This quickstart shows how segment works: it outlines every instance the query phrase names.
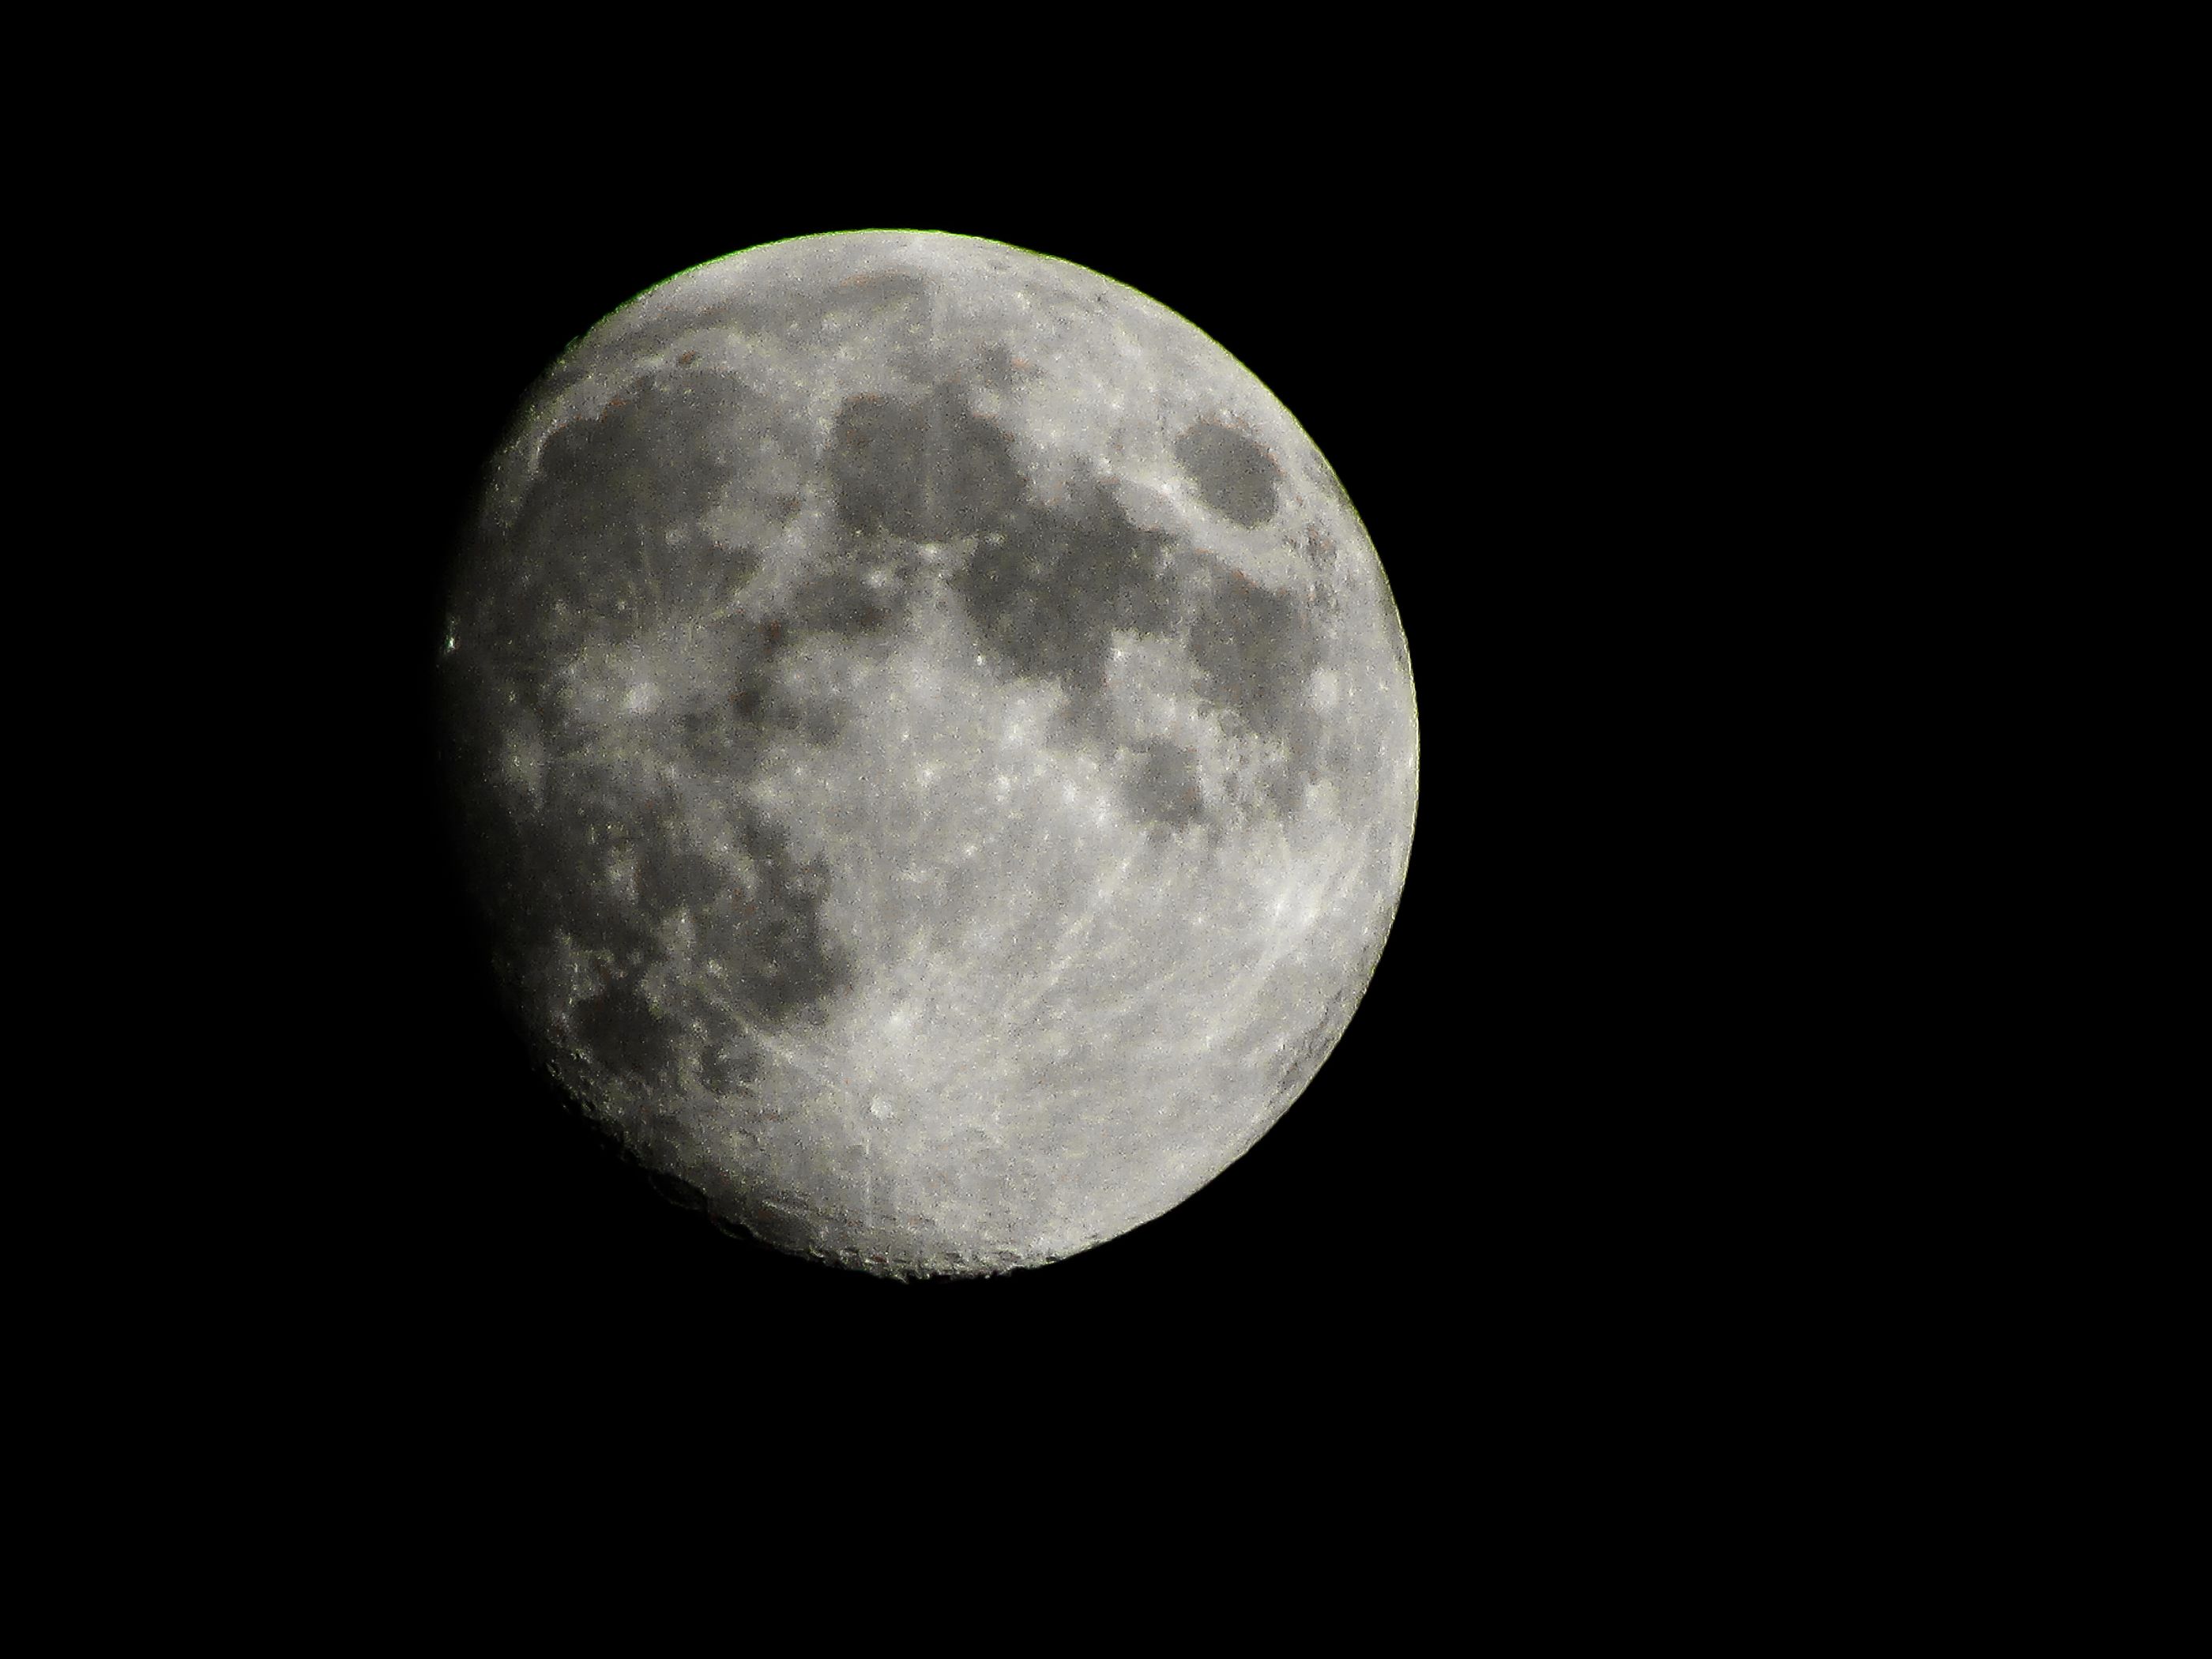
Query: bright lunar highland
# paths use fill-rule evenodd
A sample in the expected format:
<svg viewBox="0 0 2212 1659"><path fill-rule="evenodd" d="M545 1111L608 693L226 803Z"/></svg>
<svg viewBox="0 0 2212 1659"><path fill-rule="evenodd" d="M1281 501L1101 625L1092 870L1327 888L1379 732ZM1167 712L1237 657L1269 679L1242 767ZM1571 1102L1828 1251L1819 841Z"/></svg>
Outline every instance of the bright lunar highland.
<svg viewBox="0 0 2212 1659"><path fill-rule="evenodd" d="M681 1184L719 1217L781 1249L890 1275L987 1274L1071 1255L1162 1214L1218 1175L1289 1109L1344 1031L1374 971L1404 884L1415 817L1418 734L1407 642L1376 555L1329 465L1267 389L1190 322L1079 265L952 234L867 232L783 241L699 266L631 301L575 343L533 387L495 456L453 573L439 665L459 825L513 1011L554 1076L647 1167Z"/></svg>

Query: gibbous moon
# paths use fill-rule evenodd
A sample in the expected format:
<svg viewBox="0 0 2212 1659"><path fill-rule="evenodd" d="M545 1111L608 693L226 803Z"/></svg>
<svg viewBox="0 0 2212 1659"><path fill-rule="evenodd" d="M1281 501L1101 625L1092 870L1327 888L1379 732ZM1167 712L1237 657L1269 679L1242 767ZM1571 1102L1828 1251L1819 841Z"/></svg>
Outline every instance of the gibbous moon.
<svg viewBox="0 0 2212 1659"><path fill-rule="evenodd" d="M514 1014L558 1082L644 1165L688 1188L718 1217L779 1248L877 1273L981 1275L1065 1258L1163 1214L1233 1163L1293 1103L1343 1032L1373 973L1403 887L1415 815L1419 736L1407 642L1377 556L1329 465L1268 390L1194 325L1133 290L1076 265L965 236L867 232L779 242L697 267L628 302L574 344L529 392L495 457L453 574L440 665L459 827Z"/></svg>

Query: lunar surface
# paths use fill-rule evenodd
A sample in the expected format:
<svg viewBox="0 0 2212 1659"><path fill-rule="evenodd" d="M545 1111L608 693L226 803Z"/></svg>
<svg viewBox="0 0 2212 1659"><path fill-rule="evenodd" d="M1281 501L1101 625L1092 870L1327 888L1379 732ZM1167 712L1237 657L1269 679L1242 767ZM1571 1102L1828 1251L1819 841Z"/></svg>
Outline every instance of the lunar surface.
<svg viewBox="0 0 2212 1659"><path fill-rule="evenodd" d="M1134 291L1078 266L963 236L867 232L768 245L692 270L630 301L574 343L532 390L492 463L452 582L440 663L459 825L513 1010L555 1078L640 1161L769 1244L880 1274L986 1274L1065 1258L1164 1213L1229 1166L1291 1105L1342 1034L1372 975L1403 888L1415 817L1418 736L1406 640L1376 555L1328 464L1273 394L1196 327Z"/></svg>

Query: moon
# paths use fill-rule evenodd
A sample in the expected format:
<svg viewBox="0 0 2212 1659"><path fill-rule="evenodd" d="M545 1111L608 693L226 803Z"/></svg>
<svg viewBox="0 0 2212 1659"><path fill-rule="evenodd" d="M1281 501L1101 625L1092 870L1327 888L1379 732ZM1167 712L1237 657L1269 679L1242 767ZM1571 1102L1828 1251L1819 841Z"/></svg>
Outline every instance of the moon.
<svg viewBox="0 0 2212 1659"><path fill-rule="evenodd" d="M1341 1036L1373 975L1405 884L1417 805L1419 732L1407 644L1381 563L1341 484L1304 429L1259 381L1190 321L1095 271L1000 243L933 233L856 232L761 246L688 270L623 306L572 345L528 392L493 458L451 574L437 674L453 819L511 1013L547 1071L641 1163L726 1223L775 1248L882 1276L983 1276L1065 1259L1165 1213L1231 1164L1291 1106Z"/></svg>

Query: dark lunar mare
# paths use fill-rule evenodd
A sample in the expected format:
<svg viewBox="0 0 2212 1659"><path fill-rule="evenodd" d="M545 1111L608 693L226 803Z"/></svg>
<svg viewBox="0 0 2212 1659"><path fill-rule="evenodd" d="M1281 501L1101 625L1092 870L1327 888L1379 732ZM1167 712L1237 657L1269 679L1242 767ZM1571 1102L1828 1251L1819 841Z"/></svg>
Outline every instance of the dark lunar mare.
<svg viewBox="0 0 2212 1659"><path fill-rule="evenodd" d="M776 438L767 401L729 376L690 374L663 385L641 378L617 395L597 417L573 422L552 432L541 447L536 477L511 529L490 548L489 583L501 592L501 615L556 653L628 638L643 621L714 605L750 575L760 561L751 550L720 546L699 526L730 479Z"/></svg>
<svg viewBox="0 0 2212 1659"><path fill-rule="evenodd" d="M849 526L928 543L982 533L1006 520L1021 501L1025 489L1004 432L975 415L957 386L943 383L918 404L906 405L873 396L848 399L839 414L825 456L840 518Z"/></svg>
<svg viewBox="0 0 2212 1659"><path fill-rule="evenodd" d="M1250 730L1284 744L1285 758L1268 787L1278 803L1294 805L1317 747L1304 692L1320 652L1307 605L1243 581L1197 594L1170 563L1171 534L1133 524L1111 490L1096 477L1076 477L1052 501L1034 500L1004 432L976 414L961 386L946 381L913 404L867 396L849 399L841 410L824 458L841 520L853 533L939 541L975 537L975 552L950 580L1002 677L1055 680L1065 694L1069 731L1109 757L1115 745L1106 695L1115 633L1164 637L1187 629L1208 694ZM1209 493L1245 515L1274 510L1273 465L1250 440L1225 428L1204 424L1186 459ZM1190 757L1170 745L1143 744L1123 791L1124 807L1150 830L1178 830L1206 817ZM866 588L827 576L823 605L864 607L858 622L881 627L892 618L865 615ZM832 609L817 625L846 626Z"/></svg>
<svg viewBox="0 0 2212 1659"><path fill-rule="evenodd" d="M1217 422L1206 421L1194 424L1176 439L1173 452L1179 465L1198 487L1201 499L1221 515L1246 528L1258 527L1273 515L1278 507L1278 471L1264 449L1247 435Z"/></svg>
<svg viewBox="0 0 2212 1659"><path fill-rule="evenodd" d="M1316 774L1321 757L1322 725L1308 694L1311 676L1322 659L1314 608L1307 599L1261 587L1238 573L1220 579L1198 600L1190 633L1190 654L1198 667L1207 695L1248 730L1281 746L1282 763L1265 773L1265 787L1279 811L1295 809L1305 783Z"/></svg>
<svg viewBox="0 0 2212 1659"><path fill-rule="evenodd" d="M1115 629L1151 635L1171 632L1179 601L1165 557L1170 537L1133 525L1110 492L1092 478L1072 481L1059 501L1041 505L1020 501L1000 519L953 584L1004 673L1058 680L1073 707L1097 700L1103 688Z"/></svg>
<svg viewBox="0 0 2212 1659"><path fill-rule="evenodd" d="M1202 821L1206 814L1200 775L1192 751L1171 743L1152 742L1139 746L1138 762L1125 787L1125 804L1129 812L1152 832L1172 831Z"/></svg>
<svg viewBox="0 0 2212 1659"><path fill-rule="evenodd" d="M1207 696L1247 730L1280 745L1281 763L1267 774L1266 791L1278 809L1293 809L1321 760L1321 732L1305 693L1322 654L1312 600L1264 589L1235 574L1205 585L1195 566L1179 574L1170 556L1175 537L1133 524L1111 490L1096 477L1075 477L1051 501L1035 500L1004 432L975 413L963 386L945 381L912 404L870 396L850 398L841 410L824 458L841 520L852 533L938 541L975 537L975 552L950 580L1003 677L1056 680L1065 694L1069 731L1107 753L1115 746L1106 694L1115 633L1165 637L1185 630ZM1200 422L1177 443L1178 458L1211 504L1241 523L1261 522L1277 508L1276 468L1255 441L1226 426ZM1206 817L1187 758L1142 746L1122 796L1127 811L1149 830L1179 830ZM863 606L858 623L883 627L893 617L866 615L867 588L826 576L824 605Z"/></svg>

